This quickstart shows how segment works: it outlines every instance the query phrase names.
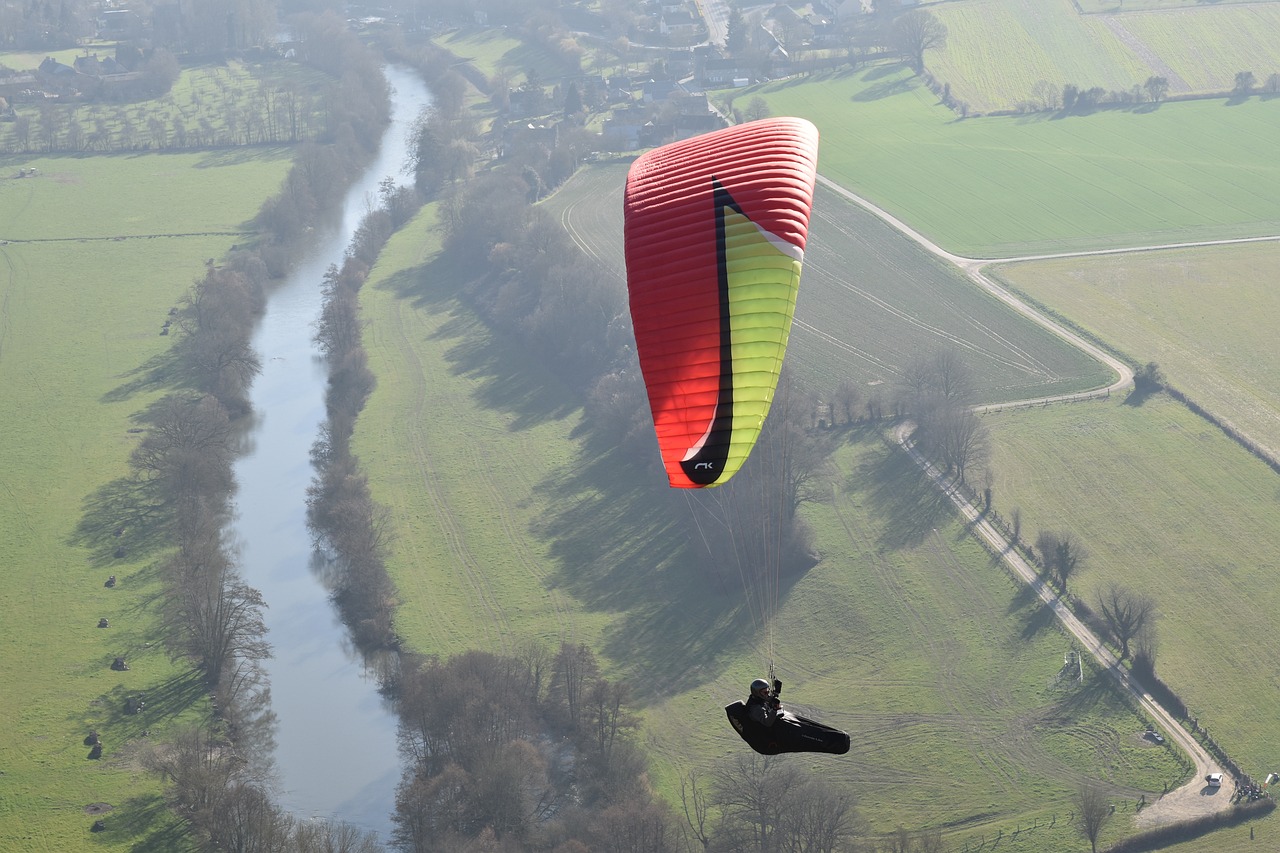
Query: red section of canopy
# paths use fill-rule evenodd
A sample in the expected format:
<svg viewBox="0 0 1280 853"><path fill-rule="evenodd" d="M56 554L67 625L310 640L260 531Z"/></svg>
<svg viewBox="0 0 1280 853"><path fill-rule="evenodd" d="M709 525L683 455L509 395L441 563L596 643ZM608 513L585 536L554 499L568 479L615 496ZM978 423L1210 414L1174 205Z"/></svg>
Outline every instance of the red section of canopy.
<svg viewBox="0 0 1280 853"><path fill-rule="evenodd" d="M738 208L758 226L804 250L816 168L818 133L811 123L799 118L774 118L740 125L654 149L639 158L629 171L624 203L624 231L631 311L641 366L645 378L663 461L673 486L696 487L679 467L680 458L705 434L714 415L720 383L720 303L713 180L725 187Z"/></svg>

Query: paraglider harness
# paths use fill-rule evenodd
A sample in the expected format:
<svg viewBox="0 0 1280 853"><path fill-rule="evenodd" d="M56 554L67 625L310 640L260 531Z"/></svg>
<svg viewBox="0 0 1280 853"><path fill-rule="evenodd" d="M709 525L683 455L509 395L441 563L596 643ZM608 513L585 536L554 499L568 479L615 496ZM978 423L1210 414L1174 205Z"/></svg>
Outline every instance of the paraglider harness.
<svg viewBox="0 0 1280 853"><path fill-rule="evenodd" d="M765 699L760 699L753 694L751 700L771 703L776 716L772 725L764 725L752 718L748 703L737 701L725 707L726 714L732 726L749 746L759 754L774 755L792 752L823 752L842 755L849 751L850 741L848 734L810 719L781 711L778 697L782 688L781 680L774 678L772 693Z"/></svg>

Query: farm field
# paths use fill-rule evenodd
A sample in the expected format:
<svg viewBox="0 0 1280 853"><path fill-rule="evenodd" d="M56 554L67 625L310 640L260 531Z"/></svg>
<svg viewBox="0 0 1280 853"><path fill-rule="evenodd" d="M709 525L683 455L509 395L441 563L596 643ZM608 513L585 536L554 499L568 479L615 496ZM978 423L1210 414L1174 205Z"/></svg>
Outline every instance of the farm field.
<svg viewBox="0 0 1280 853"><path fill-rule="evenodd" d="M184 666L172 664L156 641L154 560L160 555L126 531L117 539L119 484L136 439L134 416L166 390L160 370L172 339L159 334L169 312L204 269L205 258L223 256L290 165L282 152L235 163L216 155L188 155L0 160L0 428L7 439L0 446L0 553L5 554L6 582L0 589L0 711L7 723L0 735L5 795L0 799L0 850L183 849L179 829L163 809L160 781L141 771L137 759L148 731L158 736L202 707L204 691ZM88 760L83 738L97 728L105 744L102 760ZM125 700L144 692L148 701L143 714L125 715ZM115 656L125 655L131 669L119 673L108 668ZM88 828L99 817L107 818L109 830L91 835ZM86 813L93 803L114 807L107 815ZM10 178L17 170L35 167L36 177ZM158 184L164 187L163 217L155 204ZM119 579L115 589L103 587L112 573ZM96 628L101 617L109 618L110 628ZM152 233L190 234L153 239Z"/></svg>
<svg viewBox="0 0 1280 853"><path fill-rule="evenodd" d="M1280 68L1280 47L1270 35L1280 29L1280 3L1246 4L1125 3L1123 14L1113 14L1119 4L1109 1L1100 14L1080 15L1074 0L1045 0L1034 5L1011 0L968 0L932 6L930 10L948 29L946 48L926 53L926 67L938 80L950 83L952 95L978 113L1015 109L1025 101L1040 109L1045 104L1036 87L1042 81L1055 90L1060 101L1064 84L1075 84L1082 90L1097 86L1109 92L1130 92L1154 75L1166 78L1171 96L1230 92L1240 70L1253 70L1259 86Z"/></svg>
<svg viewBox="0 0 1280 853"><path fill-rule="evenodd" d="M741 583L716 583L699 572L676 532L690 496L653 485L655 472L614 462L606 445L574 435L580 415L572 394L500 343L453 298L457 273L438 257L431 209L391 240L361 293L371 367L380 381L357 425L354 444L377 500L390 509L395 540L390 564L402 600L396 627L411 648L448 655L470 648L513 649L529 638L592 643L610 674L626 678L645 711L644 743L657 758L656 782L674 801L681 774L739 754L743 748L720 711L764 665L764 630L747 612ZM854 753L846 760L802 762L860 797L877 833L902 826L947 828L956 838L991 839L1000 831L1009 850L1055 852L1079 849L1074 832L1064 825L1072 789L1087 775L1111 784L1122 814L1186 773L1178 757L1141 739L1144 723L1087 674L1084 686L1056 682L1070 643L961 527L914 467L871 432L852 436L831 479L833 499L808 513L824 560L791 585L779 610L775 655L793 701L854 732Z"/></svg>
<svg viewBox="0 0 1280 853"><path fill-rule="evenodd" d="M1268 143L1280 134L1278 102L1252 98L1233 107L1215 100L1165 104L1150 112L1107 111L1057 120L1041 117L1005 117L960 121L903 68L878 66L856 73L840 72L772 83L737 94L737 99L762 96L775 114L810 118L823 134L819 172L904 219L946 250L965 256L990 258L1280 233L1280 174Z"/></svg>
<svg viewBox="0 0 1280 853"><path fill-rule="evenodd" d="M958 349L978 375L984 401L996 402L1103 387L1114 378L1109 370L1038 327L1016 317L1013 312L969 283L960 273L931 258L876 217L825 188L818 187L795 323L787 358L802 383L820 393L832 391L845 378L862 386L865 400L877 396L888 405L906 364L919 353L945 348ZM556 215L586 252L621 278L625 272L622 251L622 191L628 164L614 163L582 169L543 206Z"/></svg>
<svg viewBox="0 0 1280 853"><path fill-rule="evenodd" d="M1112 400L997 413L983 419L991 433L995 502L1002 515L1020 506L1025 538L1030 542L1043 529L1072 531L1090 553L1071 585L1086 602L1110 580L1153 595L1159 609L1157 670L1185 700L1190 710L1247 773L1264 775L1280 764L1280 751L1273 736L1280 716L1275 704L1277 639L1264 627L1280 606L1280 592L1276 591L1277 475L1190 411L1164 396L1154 396L1137 405Z"/></svg>
<svg viewBox="0 0 1280 853"><path fill-rule="evenodd" d="M1142 365L1153 360L1161 366L1169 382L1201 406L1229 422L1275 456L1280 456L1280 360L1275 347L1275 330L1280 324L1280 300L1272 284L1280 277L1280 243L1270 242L1000 265L988 271L1016 290L1072 321Z"/></svg>
<svg viewBox="0 0 1280 853"><path fill-rule="evenodd" d="M275 141L285 143L316 138L324 118L320 74L290 62L259 64L232 61L184 68L172 89L161 98L131 102L52 105L46 109L54 124L46 125L40 108L21 101L14 106L19 116L30 119L29 137L23 142L16 122L0 123L0 152L16 155L49 150L49 138L55 139L55 149L98 153L123 150L185 148L219 145L261 144ZM39 65L46 55L0 53L0 64L27 71ZM51 54L67 65L84 54L84 49ZM111 49L88 48L103 57L113 54ZM78 126L79 142L72 142L71 122ZM274 125L268 128L262 116L276 116ZM266 106L269 98L274 105L274 111ZM294 126L286 124L291 113Z"/></svg>
<svg viewBox="0 0 1280 853"><path fill-rule="evenodd" d="M464 28L436 37L433 41L462 59L469 61L488 78L509 74L508 85L517 86L526 81L531 71L545 81L561 77L567 73L578 73L576 68L571 69L546 50L506 34L505 29L483 28Z"/></svg>
<svg viewBox="0 0 1280 853"><path fill-rule="evenodd" d="M1122 11L1131 12L1195 8L1202 5L1202 0L1077 0L1079 6L1083 12L1089 14ZM1218 5L1222 7L1241 4L1254 5L1262 5L1276 2L1276 0L1217 0Z"/></svg>

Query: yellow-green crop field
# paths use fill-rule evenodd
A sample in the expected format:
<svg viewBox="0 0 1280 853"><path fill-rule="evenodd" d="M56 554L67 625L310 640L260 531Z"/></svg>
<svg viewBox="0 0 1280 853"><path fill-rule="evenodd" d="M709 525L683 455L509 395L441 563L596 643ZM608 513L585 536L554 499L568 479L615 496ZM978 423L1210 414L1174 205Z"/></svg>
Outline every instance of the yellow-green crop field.
<svg viewBox="0 0 1280 853"><path fill-rule="evenodd" d="M945 49L926 52L926 65L935 78L950 84L953 96L977 112L1014 109L1024 102L1039 103L1035 87L1043 81L1060 93L1066 84L1128 93L1154 75L1167 78L1170 96L1231 91L1237 71L1252 70L1260 86L1271 73L1280 72L1280 45L1273 35L1280 30L1280 3L1170 5L1164 6L1124 3L1124 14L1113 14L1114 3L1100 14L1080 14L1072 0L1042 0L1033 4L1012 0L967 0L933 5L928 8L948 29Z"/></svg>
<svg viewBox="0 0 1280 853"><path fill-rule="evenodd" d="M0 434L0 553L4 554L5 582L0 587L0 689L0 849L19 851L186 849L180 826L164 807L160 781L140 767L138 757L150 739L206 710L201 682L183 664L171 662L157 641L155 562L162 556L120 524L120 482L137 439L135 417L169 387L163 368L172 338L160 334L168 315L212 257L220 257L245 236L245 224L282 179L289 164L287 152L262 150L247 158L193 154L0 160ZM95 728L105 744L102 759L91 760L83 740ZM125 702L144 695L148 704L142 714L126 715ZM131 669L120 673L109 668L115 656L124 656ZM106 832L89 833L98 818L107 820ZM113 573L119 581L113 589L103 585ZM35 176L11 177L33 167Z"/></svg>
<svg viewBox="0 0 1280 853"><path fill-rule="evenodd" d="M1268 242L1020 263L997 267L993 272L1003 281L1127 355L1134 363L1158 362L1170 383L1206 409L1224 419L1276 457L1280 457L1280 353L1276 346L1276 329L1280 327L1280 297L1274 283L1280 279L1280 242Z"/></svg>

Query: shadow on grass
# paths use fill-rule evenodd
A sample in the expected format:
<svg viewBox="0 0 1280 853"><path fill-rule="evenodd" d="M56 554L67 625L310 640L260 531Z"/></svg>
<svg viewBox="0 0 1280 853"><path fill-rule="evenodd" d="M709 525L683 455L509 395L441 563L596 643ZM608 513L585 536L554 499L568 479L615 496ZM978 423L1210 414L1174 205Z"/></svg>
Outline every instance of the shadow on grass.
<svg viewBox="0 0 1280 853"><path fill-rule="evenodd" d="M645 703L658 695L687 690L718 675L725 659L753 640L757 632L745 600L746 591L741 577L715 578L696 558L688 494L668 487L660 466L630 462L616 446L616 437L601 435L580 424L572 433L578 443L575 459L551 472L534 487L551 508L530 532L545 544L555 569L549 582L593 611L616 614L598 651L628 668L635 699ZM474 398L480 406L510 414L511 429L519 431L545 421L580 417L581 402L558 378L532 361L520 348L508 345L461 303L458 294L469 274L461 263L442 255L425 264L392 277L378 285L443 321L429 334L445 346L451 372L477 382Z"/></svg>
<svg viewBox="0 0 1280 853"><path fill-rule="evenodd" d="M102 402L109 403L126 401L137 395L171 390L189 385L190 373L183 365L184 360L180 353L180 346L173 346L152 357L142 364L123 374L122 383L102 396Z"/></svg>
<svg viewBox="0 0 1280 853"><path fill-rule="evenodd" d="M1130 390L1123 401L1123 405L1137 407L1143 406L1147 399L1159 393L1162 389L1156 388L1139 387L1136 383Z"/></svg>
<svg viewBox="0 0 1280 853"><path fill-rule="evenodd" d="M189 671L151 685L131 685L119 684L93 701L88 710L70 718L69 724L81 726L81 737L93 730L100 734L107 756L127 743L144 739L150 731L157 729L179 717L204 699L208 691L199 672ZM144 703L135 713L138 702Z"/></svg>
<svg viewBox="0 0 1280 853"><path fill-rule="evenodd" d="M915 88L918 84L914 77L903 79L892 79L877 83L851 96L850 100L856 102L868 102L887 98L910 91Z"/></svg>
<svg viewBox="0 0 1280 853"><path fill-rule="evenodd" d="M717 577L697 559L689 494L668 487L660 472L627 464L604 440L587 438L581 445L577 462L545 479L538 487L554 508L533 532L546 542L558 568L553 582L593 610L617 613L600 651L629 668L634 697L643 704L667 693L688 691L718 676L727 658L753 643L759 627L746 601L749 590L740 576ZM788 588L795 578L781 581Z"/></svg>
<svg viewBox="0 0 1280 853"><path fill-rule="evenodd" d="M1116 695L1116 689L1109 675L1105 672L1096 669L1088 670L1083 682L1077 683L1072 691L1054 705L1053 712L1063 719L1079 719L1099 705L1111 702Z"/></svg>
<svg viewBox="0 0 1280 853"><path fill-rule="evenodd" d="M81 520L69 538L69 544L89 550L89 565L109 572L115 566L151 557L173 544L169 536L172 510L147 483L125 476L106 483L83 500Z"/></svg>
<svg viewBox="0 0 1280 853"><path fill-rule="evenodd" d="M185 826L170 810L162 796L155 794L135 796L103 817L105 830L91 834L92 841L100 845L117 848L124 844L134 853L168 853L172 851L188 849L192 846Z"/></svg>
<svg viewBox="0 0 1280 853"><path fill-rule="evenodd" d="M949 500L911 459L906 453L896 448L886 448L880 452L870 454L850 479L847 489L866 492L872 517L879 527L878 543L883 549L896 550L917 546L935 529L949 523L954 517L954 511Z"/></svg>
<svg viewBox="0 0 1280 853"><path fill-rule="evenodd" d="M477 383L475 399L482 407L509 412L516 417L510 428L520 431L544 422L561 420L574 414L581 405L552 374L532 364L529 357L515 348L495 345L493 332L469 310L453 311L461 302L459 291L469 276L465 265L442 253L427 263L392 276L378 286L412 302L415 307L432 315L448 315L448 319L431 335L432 340L453 342L445 354L452 374L465 377Z"/></svg>

